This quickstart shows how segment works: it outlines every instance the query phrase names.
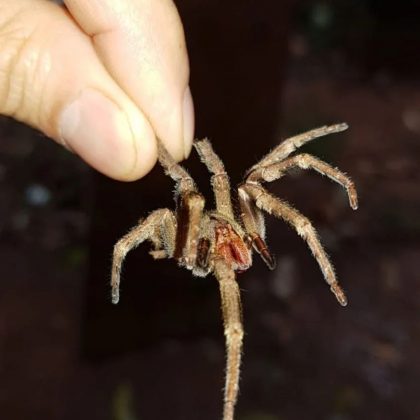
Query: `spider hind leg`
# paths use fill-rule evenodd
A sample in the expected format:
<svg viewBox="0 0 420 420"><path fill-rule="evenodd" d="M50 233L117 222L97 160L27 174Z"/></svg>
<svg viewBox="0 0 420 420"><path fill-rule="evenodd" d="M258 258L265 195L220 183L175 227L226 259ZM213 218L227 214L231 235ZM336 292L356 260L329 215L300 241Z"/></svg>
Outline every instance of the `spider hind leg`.
<svg viewBox="0 0 420 420"><path fill-rule="evenodd" d="M242 314L240 292L233 269L222 259L216 259L214 266L214 271L219 284L220 293L222 305L222 309L227 356L224 395L224 405L223 420L234 420L234 411L237 400L239 387L240 367L241 363L243 338Z"/></svg>

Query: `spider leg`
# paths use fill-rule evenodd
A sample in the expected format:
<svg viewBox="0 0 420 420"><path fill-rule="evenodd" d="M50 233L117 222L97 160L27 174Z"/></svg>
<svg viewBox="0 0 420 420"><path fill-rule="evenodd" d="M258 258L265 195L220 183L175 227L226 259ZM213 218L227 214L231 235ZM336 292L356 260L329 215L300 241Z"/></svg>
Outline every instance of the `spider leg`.
<svg viewBox="0 0 420 420"><path fill-rule="evenodd" d="M270 182L278 179L285 175L286 172L292 168L297 167L304 169L313 169L323 175L325 175L345 188L347 192L351 208L356 210L358 206L357 199L357 193L353 181L345 174L338 169L309 154L299 154L283 161L266 166L255 166L253 170L249 173L246 179L247 182L258 182L263 181Z"/></svg>
<svg viewBox="0 0 420 420"><path fill-rule="evenodd" d="M178 225L176 237L176 246L174 256L182 266L183 265L190 270L194 268L197 258L201 221L203 216L203 212L205 201L201 194L194 191L190 191L181 194L177 212L177 219Z"/></svg>
<svg viewBox="0 0 420 420"><path fill-rule="evenodd" d="M219 284L221 299L227 355L225 384L224 395L224 409L223 420L233 420L234 416L234 410L237 399L239 387L240 368L241 362L243 337L242 314L240 292L238 285L235 278L235 274L231 267L229 267L223 259L217 259L214 263L214 272Z"/></svg>
<svg viewBox="0 0 420 420"><path fill-rule="evenodd" d="M339 285L332 265L323 247L320 242L316 231L309 220L299 212L288 204L267 192L261 185L248 183L239 187L254 200L257 207L284 220L289 223L306 242L318 263L326 281L329 285L331 290L335 295L341 306L347 306L347 299L343 291Z"/></svg>
<svg viewBox="0 0 420 420"><path fill-rule="evenodd" d="M176 196L178 203L177 214L178 218L176 240L176 248L174 253L174 257L181 265L185 265L187 269L192 269L195 265L199 240L200 227L205 201L201 194L198 193L196 186L192 178L187 171L172 158L160 140L158 142L159 161L167 174L176 182Z"/></svg>
<svg viewBox="0 0 420 420"><path fill-rule="evenodd" d="M254 203L249 195L243 187L244 184L238 188L238 194L241 211L241 217L246 230L249 235L253 247L260 255L269 268L273 270L276 265L274 257L271 254L265 242L265 225L264 216L262 212Z"/></svg>
<svg viewBox="0 0 420 420"><path fill-rule="evenodd" d="M189 193L187 192L196 191L196 186L192 178L186 170L173 159L160 140L158 140L158 158L160 163L164 169L166 174L172 178L176 183L176 189L178 194Z"/></svg>
<svg viewBox="0 0 420 420"><path fill-rule="evenodd" d="M113 254L111 283L112 291L112 303L116 304L119 300L119 293L120 277L122 264L128 252L133 249L146 240L149 240L156 246L163 244L165 248L166 257L172 257L175 247L176 225L175 217L172 211L168 209L161 209L153 212L144 220L134 227L115 244ZM159 252L164 250L155 250ZM163 257L161 252L160 257Z"/></svg>
<svg viewBox="0 0 420 420"><path fill-rule="evenodd" d="M265 167L281 161L286 158L297 149L309 142L315 139L329 134L336 133L346 130L348 126L345 122L333 125L320 127L292 137L285 140L275 148L248 171L247 175L251 173L254 170L260 167Z"/></svg>
<svg viewBox="0 0 420 420"><path fill-rule="evenodd" d="M193 143L202 161L213 175L211 178L211 183L214 191L217 211L231 219L234 219L231 199L229 178L225 170L223 162L221 160L214 151L209 140L205 139Z"/></svg>

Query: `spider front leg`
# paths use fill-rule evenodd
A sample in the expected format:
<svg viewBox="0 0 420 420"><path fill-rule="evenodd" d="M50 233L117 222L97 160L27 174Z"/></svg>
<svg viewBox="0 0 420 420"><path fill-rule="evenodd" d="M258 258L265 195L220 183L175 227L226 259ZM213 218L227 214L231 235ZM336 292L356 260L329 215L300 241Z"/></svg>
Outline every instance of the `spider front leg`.
<svg viewBox="0 0 420 420"><path fill-rule="evenodd" d="M224 407L223 420L234 420L234 411L237 400L239 385L240 369L242 353L243 336L242 315L240 293L233 269L222 259L217 259L214 263L214 273L219 283L222 307L227 356L225 385L224 394Z"/></svg>
<svg viewBox="0 0 420 420"><path fill-rule="evenodd" d="M341 185L346 189L348 196L350 205L352 209L356 210L358 206L357 194L355 186L352 180L338 169L309 154L299 154L283 161L266 166L256 165L246 178L246 182L257 183L261 181L271 182L280 178L289 170L295 167L298 167L302 169L313 169Z"/></svg>
<svg viewBox="0 0 420 420"><path fill-rule="evenodd" d="M205 201L203 197L198 192L195 184L192 178L187 171L172 158L160 140L158 142L159 161L167 174L176 182L177 218L178 218L176 240L176 248L174 254L174 258L182 265L189 269L193 269L196 263L199 240L200 227Z"/></svg>
<svg viewBox="0 0 420 420"><path fill-rule="evenodd" d="M230 219L234 220L230 191L230 185L229 178L225 170L223 163L214 151L209 140L205 139L193 143L202 161L213 175L211 178L211 183L214 191L217 211Z"/></svg>
<svg viewBox="0 0 420 420"><path fill-rule="evenodd" d="M181 193L177 210L177 217L178 225L176 237L176 245L174 257L182 265L191 270L193 269L196 263L199 242L200 228L205 201L201 194L194 191Z"/></svg>
<svg viewBox="0 0 420 420"><path fill-rule="evenodd" d="M160 248L163 244L164 250L160 249L154 250L160 253L159 257L162 257L162 251L164 251L167 258L173 256L175 247L176 225L176 220L173 212L168 209L161 209L153 212L144 220L139 222L139 224L133 228L115 244L113 253L111 285L112 289L112 303L117 304L119 300L120 292L119 293L120 277L122 264L128 252L136 247L146 240L150 240L154 245Z"/></svg>
<svg viewBox="0 0 420 420"><path fill-rule="evenodd" d="M246 183L240 187L240 194L249 196L254 202L257 207L271 214L288 222L306 242L318 263L327 283L341 305L346 307L347 303L347 299L343 291L339 285L332 265L325 251L318 238L318 236L310 221L298 211L286 203L273 196L258 184Z"/></svg>
<svg viewBox="0 0 420 420"><path fill-rule="evenodd" d="M254 170L259 167L266 167L283 160L296 150L305 144L315 139L329 134L341 132L347 129L348 125L345 123L341 123L328 126L320 127L289 138L285 140L281 143L262 159L248 171L247 176Z"/></svg>

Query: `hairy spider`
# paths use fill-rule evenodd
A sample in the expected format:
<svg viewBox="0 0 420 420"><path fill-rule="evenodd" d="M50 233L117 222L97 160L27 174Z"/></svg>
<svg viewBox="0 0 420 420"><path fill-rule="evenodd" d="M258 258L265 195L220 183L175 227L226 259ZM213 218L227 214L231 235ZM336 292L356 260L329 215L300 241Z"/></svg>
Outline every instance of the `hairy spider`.
<svg viewBox="0 0 420 420"><path fill-rule="evenodd" d="M184 168L175 162L159 141L159 161L165 171L176 183L175 199L177 206L176 212L166 209L155 210L118 241L114 248L112 268L112 303L118 303L121 266L126 254L145 240L150 240L154 248L150 253L155 259L174 258L179 265L191 270L194 275L203 277L212 272L219 282L227 353L223 420L232 420L238 393L243 334L240 293L234 273L246 271L252 264L252 250L257 251L270 269L275 269L275 261L265 242L265 226L262 210L288 222L306 242L318 263L327 283L341 305L347 305L346 296L338 283L332 266L310 221L290 205L274 196L263 188L262 182L269 182L282 178L290 168L313 169L342 185L347 191L351 209L357 209L357 194L353 183L343 172L308 154L299 154L288 157L297 149L309 141L328 134L340 132L348 128L347 124L341 123L312 130L285 140L248 171L238 189L240 209L239 217L235 216L232 205L229 179L222 162L213 150L210 142L206 139L193 143L199 155L212 175L211 182L215 196L216 210L204 210L205 200L199 192L193 180Z"/></svg>

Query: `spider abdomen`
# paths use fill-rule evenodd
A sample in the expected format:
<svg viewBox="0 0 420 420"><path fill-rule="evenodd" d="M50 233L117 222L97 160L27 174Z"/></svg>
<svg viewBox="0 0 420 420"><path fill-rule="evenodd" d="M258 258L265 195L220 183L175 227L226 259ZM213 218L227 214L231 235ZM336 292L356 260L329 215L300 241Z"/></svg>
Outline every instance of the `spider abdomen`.
<svg viewBox="0 0 420 420"><path fill-rule="evenodd" d="M230 266L236 271L245 271L251 266L252 262L251 253L249 248L241 237L232 227L229 223L218 222L215 227L215 250L214 248L215 257L222 257L226 262Z"/></svg>

